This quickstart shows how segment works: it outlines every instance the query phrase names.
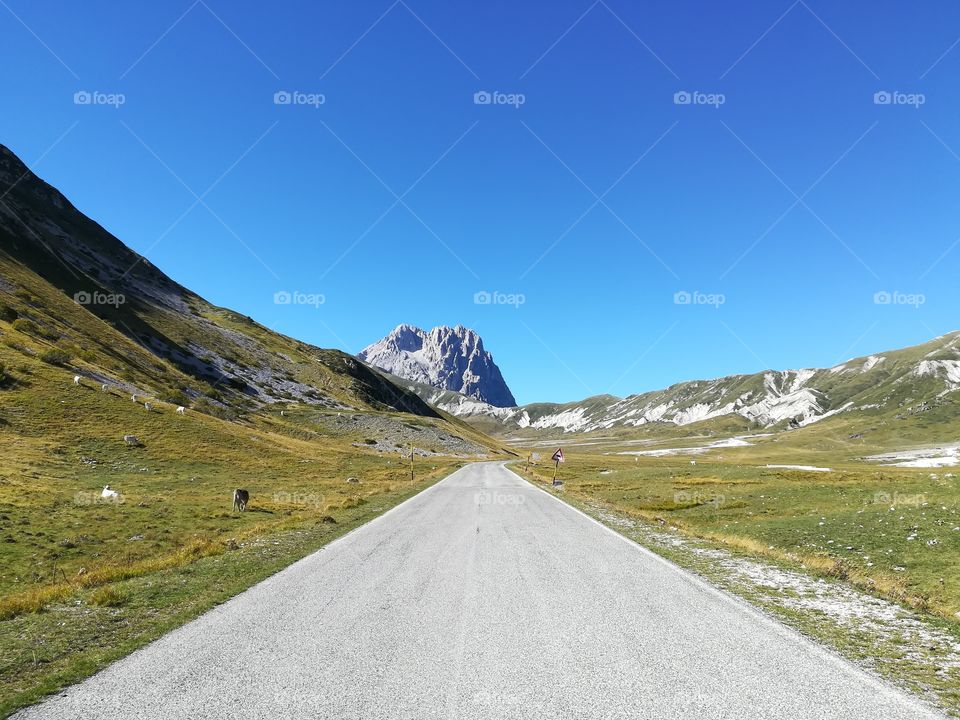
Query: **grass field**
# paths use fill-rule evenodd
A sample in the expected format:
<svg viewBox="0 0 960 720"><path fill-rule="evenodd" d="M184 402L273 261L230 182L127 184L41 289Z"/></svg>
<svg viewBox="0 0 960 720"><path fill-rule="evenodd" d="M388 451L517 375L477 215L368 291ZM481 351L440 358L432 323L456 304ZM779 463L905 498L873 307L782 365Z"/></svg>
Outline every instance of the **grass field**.
<svg viewBox="0 0 960 720"><path fill-rule="evenodd" d="M617 472L612 468L591 466L576 459L559 476L571 482L554 488L549 483L552 473L542 466L525 469L524 463L512 463L515 470L600 522L708 581L711 585L743 599L770 616L795 629L861 667L944 710L949 716L960 717L960 623L949 611L949 598L935 607L917 586L916 575L904 579L898 565L891 568L898 576L893 587L877 583L876 563L860 562L858 570L826 540L828 551L812 555L783 547L759 542L760 536L776 540L776 534L757 533L756 510L751 511L749 502L725 509L738 533L715 532L716 520L700 517L700 522L674 523L673 516L683 513L689 518L697 513L691 502L706 499L718 506L727 501L717 489L699 498L693 490L701 478L683 477L675 501L658 502L651 496L645 504L616 493L597 492L594 482L577 480L578 475L603 472L606 479ZM771 487L782 488L785 482L806 482L766 477L758 482L766 496ZM938 562L921 557L919 565L936 571ZM949 556L939 568L951 572ZM787 500L794 495L782 493L774 497ZM662 507L637 507L657 503ZM905 563L913 556L904 553Z"/></svg>
<svg viewBox="0 0 960 720"><path fill-rule="evenodd" d="M316 520L302 512L266 528L248 514L234 521L232 537L237 543L219 541L201 555L174 554L175 563L159 563L148 572L134 572L128 577L89 587L75 585L69 593L46 605L42 612L21 613L0 623L0 717L83 678L202 613L374 517L422 489L444 473L439 468L414 483L400 482L352 507L330 511L337 521L335 525ZM163 522L182 522L174 508L167 515ZM117 568L133 568L120 562Z"/></svg>
<svg viewBox="0 0 960 720"><path fill-rule="evenodd" d="M953 621L960 617L960 512L960 480L948 469L933 470L877 467L859 463L830 464L831 472L765 468L764 464L788 462L768 448L739 448L719 450L700 456L639 457L607 453L623 452L616 449L570 448L560 472L566 496L598 504L630 516L675 527L683 533L770 558L798 562L815 574L841 578L869 591ZM540 481L550 481L554 468L543 461L530 472ZM831 459L824 453L817 456L822 463Z"/></svg>

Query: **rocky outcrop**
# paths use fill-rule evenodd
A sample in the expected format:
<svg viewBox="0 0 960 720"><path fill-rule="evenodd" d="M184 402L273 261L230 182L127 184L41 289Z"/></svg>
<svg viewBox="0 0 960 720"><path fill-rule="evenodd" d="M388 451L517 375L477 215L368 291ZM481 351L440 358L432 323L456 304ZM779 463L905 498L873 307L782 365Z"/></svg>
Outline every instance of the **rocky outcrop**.
<svg viewBox="0 0 960 720"><path fill-rule="evenodd" d="M459 325L453 328L446 326L435 327L428 332L414 326L403 324L394 329L388 336L364 349L358 356L361 360L399 377L440 389L454 391L497 407L514 407L516 402L491 354L485 350L480 336L472 330Z"/></svg>

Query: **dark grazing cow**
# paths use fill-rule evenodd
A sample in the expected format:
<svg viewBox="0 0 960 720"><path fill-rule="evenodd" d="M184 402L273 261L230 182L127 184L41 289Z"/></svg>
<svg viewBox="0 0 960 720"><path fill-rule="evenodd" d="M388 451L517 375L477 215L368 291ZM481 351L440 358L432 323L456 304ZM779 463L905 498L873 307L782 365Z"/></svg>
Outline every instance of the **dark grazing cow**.
<svg viewBox="0 0 960 720"><path fill-rule="evenodd" d="M235 489L233 496L233 509L235 510L244 511L249 500L249 492L244 489Z"/></svg>

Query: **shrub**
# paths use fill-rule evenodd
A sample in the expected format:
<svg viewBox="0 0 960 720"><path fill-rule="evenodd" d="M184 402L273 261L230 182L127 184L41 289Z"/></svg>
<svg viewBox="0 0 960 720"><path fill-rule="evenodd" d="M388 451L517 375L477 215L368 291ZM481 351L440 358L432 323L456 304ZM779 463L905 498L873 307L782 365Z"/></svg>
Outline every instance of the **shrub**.
<svg viewBox="0 0 960 720"><path fill-rule="evenodd" d="M9 306L5 304L0 303L0 319L9 322L14 322L19 316L16 310Z"/></svg>
<svg viewBox="0 0 960 720"><path fill-rule="evenodd" d="M227 421L237 421L240 417L239 413L232 407L215 403L205 398L201 398L194 404L194 409L199 412Z"/></svg>
<svg viewBox="0 0 960 720"><path fill-rule="evenodd" d="M10 337L4 337L1 342L6 346L12 349L25 354L30 354L26 346Z"/></svg>
<svg viewBox="0 0 960 720"><path fill-rule="evenodd" d="M125 595L111 586L102 586L93 591L89 598L90 603L96 605L103 607L116 607L123 604L126 599Z"/></svg>
<svg viewBox="0 0 960 720"><path fill-rule="evenodd" d="M171 404L185 406L189 404L190 399L185 392L179 389L176 389L164 392L159 395L159 399L164 402Z"/></svg>
<svg viewBox="0 0 960 720"><path fill-rule="evenodd" d="M245 380L239 377L229 377L226 381L227 385L235 389L243 391L247 389L247 384Z"/></svg>
<svg viewBox="0 0 960 720"><path fill-rule="evenodd" d="M59 349L48 349L43 351L39 355L39 359L46 363L54 365L63 366L69 363L73 356L69 352Z"/></svg>
<svg viewBox="0 0 960 720"><path fill-rule="evenodd" d="M37 335L39 332L39 328L34 321L24 318L19 318L13 321L12 327L19 332L31 335Z"/></svg>

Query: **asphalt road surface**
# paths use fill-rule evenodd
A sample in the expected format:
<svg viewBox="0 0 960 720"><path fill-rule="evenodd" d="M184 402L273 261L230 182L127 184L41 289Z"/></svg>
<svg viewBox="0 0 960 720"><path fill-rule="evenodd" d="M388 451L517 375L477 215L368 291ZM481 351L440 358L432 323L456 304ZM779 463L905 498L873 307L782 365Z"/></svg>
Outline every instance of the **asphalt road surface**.
<svg viewBox="0 0 960 720"><path fill-rule="evenodd" d="M493 462L467 466L393 510L63 693L21 713L17 718L127 718L188 719L267 718L395 719L608 718L669 720L674 718L899 720L942 717L827 651L607 529Z"/></svg>

